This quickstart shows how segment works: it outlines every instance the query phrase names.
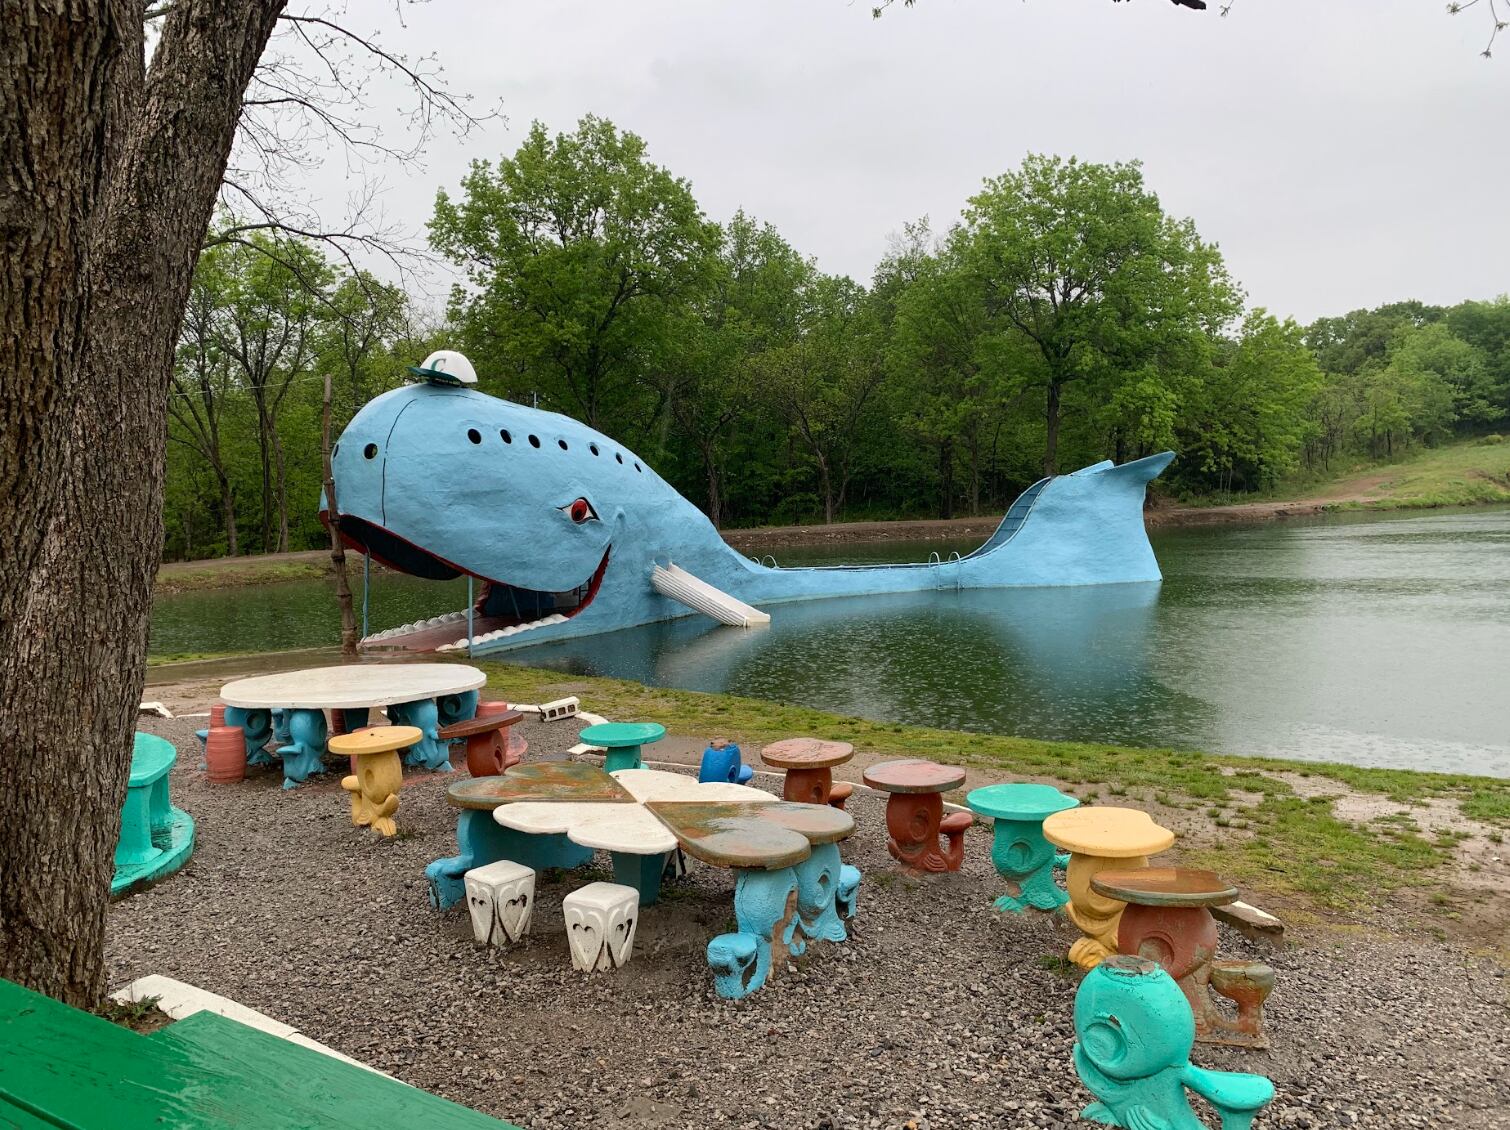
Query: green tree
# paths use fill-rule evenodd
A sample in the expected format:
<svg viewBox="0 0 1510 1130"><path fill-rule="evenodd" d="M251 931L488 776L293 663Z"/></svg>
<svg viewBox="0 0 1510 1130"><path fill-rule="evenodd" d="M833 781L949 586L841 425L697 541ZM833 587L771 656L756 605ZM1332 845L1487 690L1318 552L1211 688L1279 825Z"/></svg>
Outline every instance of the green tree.
<svg viewBox="0 0 1510 1130"><path fill-rule="evenodd" d="M759 369L764 399L790 427L800 449L810 458L816 469L825 522L832 523L842 509L864 440L864 425L886 376L877 320L863 288L847 277L819 275L806 290L797 338L760 354Z"/></svg>
<svg viewBox="0 0 1510 1130"><path fill-rule="evenodd" d="M1018 170L988 181L983 191L971 198L965 217L974 269L982 281L987 308L1007 335L1019 335L1033 344L1043 363L1023 375L1026 383L1044 389L1044 473L1056 472L1063 393L1068 385L1079 380L1110 390L1116 377L1189 352L1193 340L1219 331L1241 307L1217 248L1200 240L1191 221L1170 218L1144 184L1139 163L1098 164L1032 154Z"/></svg>
<svg viewBox="0 0 1510 1130"><path fill-rule="evenodd" d="M1314 356L1304 343L1304 330L1292 320L1279 321L1260 307L1246 316L1237 340L1221 350L1198 396L1185 406L1176 429L1185 463L1199 472L1206 483L1222 490L1260 488L1294 469L1315 426L1310 410L1322 385L1322 375Z"/></svg>
<svg viewBox="0 0 1510 1130"><path fill-rule="evenodd" d="M451 311L471 351L516 394L539 389L548 399L596 427L624 413L647 423L665 398L656 391L649 407L644 392L656 389L662 351L676 314L705 287L720 230L704 217L686 181L649 162L643 140L591 115L572 133L550 136L538 121L516 153L496 163L473 162L457 202L441 190L429 228L433 245L465 269L471 287L454 292Z"/></svg>
<svg viewBox="0 0 1510 1130"><path fill-rule="evenodd" d="M740 210L724 229L718 255L710 271L710 285L673 335L677 345L666 368L680 377L672 395L672 412L679 437L694 446L704 480L707 515L717 526L724 518L724 470L728 437L735 422L754 413L755 372L760 354L796 339L803 295L816 272L770 224L759 224Z"/></svg>

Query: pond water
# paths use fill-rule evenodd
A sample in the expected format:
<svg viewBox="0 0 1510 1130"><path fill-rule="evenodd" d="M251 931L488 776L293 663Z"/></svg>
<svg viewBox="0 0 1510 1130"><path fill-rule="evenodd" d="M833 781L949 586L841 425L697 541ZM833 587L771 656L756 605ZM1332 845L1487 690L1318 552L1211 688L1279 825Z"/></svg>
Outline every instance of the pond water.
<svg viewBox="0 0 1510 1130"><path fill-rule="evenodd" d="M1152 540L1166 577L1162 584L1051 589L946 591L780 605L768 629L729 629L694 618L506 653L504 659L534 666L789 702L882 720L1050 739L1087 740L1510 776L1510 510L1481 510L1417 515L1362 515L1255 526L1156 531ZM337 620L326 583L294 583L163 597L154 613L152 649L158 653L319 646L334 640ZM383 575L372 587L372 630L462 606L466 587ZM925 558L973 545L894 543L793 548L777 555L783 565Z"/></svg>

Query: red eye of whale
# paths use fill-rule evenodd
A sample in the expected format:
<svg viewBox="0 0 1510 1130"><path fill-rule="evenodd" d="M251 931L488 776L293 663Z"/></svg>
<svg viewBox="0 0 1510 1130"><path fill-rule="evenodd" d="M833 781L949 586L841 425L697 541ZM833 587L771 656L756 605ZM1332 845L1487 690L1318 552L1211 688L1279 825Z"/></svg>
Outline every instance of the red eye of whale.
<svg viewBox="0 0 1510 1130"><path fill-rule="evenodd" d="M578 498L568 506L563 508L574 523L581 524L589 520L597 519L597 514L589 502L584 498Z"/></svg>

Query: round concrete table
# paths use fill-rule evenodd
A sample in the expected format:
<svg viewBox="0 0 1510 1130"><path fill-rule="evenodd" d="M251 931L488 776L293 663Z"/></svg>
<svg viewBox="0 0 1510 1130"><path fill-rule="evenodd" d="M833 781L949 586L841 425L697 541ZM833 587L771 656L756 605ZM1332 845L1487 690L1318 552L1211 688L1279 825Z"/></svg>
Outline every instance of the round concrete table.
<svg viewBox="0 0 1510 1130"><path fill-rule="evenodd" d="M478 690L487 679L477 668L461 664L411 663L403 664L358 664L298 670L236 680L222 686L221 699L226 705L226 724L242 727L246 737L249 764L270 761L263 748L273 731L273 712L285 713L279 737L286 731L289 743L278 750L283 760L285 789L292 787L314 773L322 772L328 732L323 710L342 710L347 730L364 726L368 709L387 706L390 723L417 727L422 735L403 757L406 764L442 771L449 771L449 746L439 738L439 727L474 715Z"/></svg>
<svg viewBox="0 0 1510 1130"><path fill-rule="evenodd" d="M966 812L943 815L942 793L959 787L965 780L965 770L920 759L904 759L874 764L864 771L862 778L865 784L890 794L887 806L888 850L895 859L913 869L932 872L957 871L962 864L964 849L963 836L973 820ZM940 848L940 834L946 837L947 846Z"/></svg>
<svg viewBox="0 0 1510 1130"><path fill-rule="evenodd" d="M1048 785L1029 783L1004 783L973 789L966 797L966 804L973 811L994 820L992 855L993 864L1012 892L997 899L994 905L998 910L1022 913L1029 907L1052 912L1069 901L1068 895L1053 881L1053 869L1058 860L1052 846L1044 839L1042 827L1046 816L1078 806L1079 801Z"/></svg>
<svg viewBox="0 0 1510 1130"><path fill-rule="evenodd" d="M524 718L521 712L511 710L461 721L441 729L440 736L445 741L465 740L468 771L474 777L497 775L522 759L522 748L516 757L513 752L516 739L510 735L509 728ZM522 747L523 738L517 740Z"/></svg>
<svg viewBox="0 0 1510 1130"><path fill-rule="evenodd" d="M1198 1041L1250 1047L1267 1047L1262 1021L1262 1005L1274 983L1273 969L1259 962L1215 961L1218 942L1217 924L1209 908L1237 901L1239 890L1212 871L1186 868L1145 868L1133 870L1101 870L1090 880L1095 893L1127 903L1119 924L1117 942L1119 952L1155 961L1175 980L1191 1005ZM1231 1020L1212 1002L1212 990L1237 1002L1239 1014Z"/></svg>
<svg viewBox="0 0 1510 1130"><path fill-rule="evenodd" d="M833 789L832 768L853 758L853 746L847 742L798 737L779 741L762 748L760 755L763 763L786 771L783 788L783 799L795 802L818 804L830 804Z"/></svg>
<svg viewBox="0 0 1510 1130"><path fill-rule="evenodd" d="M588 745L604 748L605 752L603 769L608 772L642 768L642 747L660 740L665 734L665 727L659 724L610 722L585 727L579 734L580 741Z"/></svg>
<svg viewBox="0 0 1510 1130"><path fill-rule="evenodd" d="M422 737L418 728L409 726L369 727L359 732L332 736L328 743L331 753L352 757L354 773L343 778L341 787L351 794L352 823L358 827L369 826L385 837L396 834L397 828L394 816L399 806L402 772L398 751L412 745Z"/></svg>
<svg viewBox="0 0 1510 1130"><path fill-rule="evenodd" d="M1156 824L1148 814L1140 810L1108 806L1088 806L1065 810L1048 816L1043 823L1043 836L1051 843L1071 853L1066 878L1070 901L1065 913L1085 935L1070 946L1069 957L1087 971L1117 952L1117 933L1126 903L1095 891L1090 882L1099 871L1145 868L1148 856L1169 848L1176 841L1174 833Z"/></svg>

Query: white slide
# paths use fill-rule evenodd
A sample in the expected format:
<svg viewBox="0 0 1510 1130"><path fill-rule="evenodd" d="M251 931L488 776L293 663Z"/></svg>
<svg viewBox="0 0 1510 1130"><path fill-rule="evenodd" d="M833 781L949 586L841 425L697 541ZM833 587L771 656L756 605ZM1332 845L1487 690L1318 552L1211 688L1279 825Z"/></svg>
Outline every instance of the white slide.
<svg viewBox="0 0 1510 1130"><path fill-rule="evenodd" d="M672 563L665 567L654 565L650 583L661 594L686 605L726 625L744 627L771 622L769 614L757 609L718 589Z"/></svg>

